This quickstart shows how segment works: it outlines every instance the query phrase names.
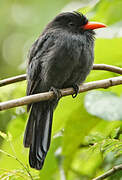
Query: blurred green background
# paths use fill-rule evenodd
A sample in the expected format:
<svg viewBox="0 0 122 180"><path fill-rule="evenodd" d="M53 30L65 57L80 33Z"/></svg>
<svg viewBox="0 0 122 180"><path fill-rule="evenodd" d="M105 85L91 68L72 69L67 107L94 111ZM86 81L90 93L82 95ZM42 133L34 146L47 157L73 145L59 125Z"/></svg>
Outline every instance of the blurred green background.
<svg viewBox="0 0 122 180"><path fill-rule="evenodd" d="M39 172L30 168L28 162L28 150L23 147L23 135L27 117L26 107L20 107L0 112L0 179L3 180L39 179L50 180L89 180L105 172L109 169L116 165L122 164L122 96L121 98L122 88L121 85L107 89L101 89L85 93L79 94L77 98L73 100L70 96L61 99L59 104L54 114L53 127L51 146L44 165L44 168ZM102 0L98 1L94 0L75 1L67 0L42 0L30 1L7 0L5 1L1 0L0 5L0 79L26 73L27 53L32 44L38 37L48 22L60 12L78 10L86 14L89 19L102 22L108 25L108 28L104 29L96 30L95 57L95 63L104 63L122 67L122 12L122 0ZM25 81L5 86L0 88L0 102L25 96L26 86L26 82ZM118 76L118 74L102 71L92 71L86 81L93 81ZM120 171L106 179L111 180L122 180L122 172Z"/></svg>

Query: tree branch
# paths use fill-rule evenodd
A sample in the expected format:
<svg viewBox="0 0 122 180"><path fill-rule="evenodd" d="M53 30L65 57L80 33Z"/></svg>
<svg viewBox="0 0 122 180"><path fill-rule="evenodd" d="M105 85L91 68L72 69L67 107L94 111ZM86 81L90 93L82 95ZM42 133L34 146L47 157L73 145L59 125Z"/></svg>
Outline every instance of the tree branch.
<svg viewBox="0 0 122 180"><path fill-rule="evenodd" d="M52 91L49 92L41 93L28 96L23 97L18 99L11 100L4 102L0 103L0 111L7 109L9 109L15 107L22 106L28 104L46 100L53 99L54 97L54 95ZM118 76L120 77L115 77L107 79L97 81L93 81L88 83L85 83L79 86L79 93L80 93L91 90L101 88L107 88L113 86L122 84L122 76ZM66 96L71 95L74 93L74 89L72 88L68 88L66 89L62 89L60 90L62 95L62 96Z"/></svg>
<svg viewBox="0 0 122 180"><path fill-rule="evenodd" d="M102 180L112 175L116 172L120 170L122 170L122 164L115 166L111 169L105 173L100 176L97 177L92 180Z"/></svg>
<svg viewBox="0 0 122 180"><path fill-rule="evenodd" d="M93 66L93 70L103 70L112 72L120 74L122 74L122 68L110 65L104 64L94 64ZM25 80L26 80L26 74L21 74L23 75L20 75L13 77L2 80L0 80L0 87L10 84Z"/></svg>
<svg viewBox="0 0 122 180"><path fill-rule="evenodd" d="M15 83L21 81L26 80L26 74L21 74L23 75L20 75L9 78L2 80L0 80L0 87L10 84Z"/></svg>
<svg viewBox="0 0 122 180"><path fill-rule="evenodd" d="M93 66L93 70L103 70L112 72L120 74L122 74L122 68L110 65L104 64L94 64Z"/></svg>

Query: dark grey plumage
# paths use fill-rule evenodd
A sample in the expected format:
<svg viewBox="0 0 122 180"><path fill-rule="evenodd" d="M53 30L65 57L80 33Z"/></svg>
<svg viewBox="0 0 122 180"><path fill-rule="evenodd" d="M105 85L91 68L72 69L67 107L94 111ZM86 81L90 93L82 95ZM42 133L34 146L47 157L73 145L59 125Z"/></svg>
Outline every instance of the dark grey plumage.
<svg viewBox="0 0 122 180"><path fill-rule="evenodd" d="M78 85L84 81L92 68L94 56L93 50L94 48L94 30L85 30L81 27L88 22L87 18L81 14L75 12L71 13L67 13L63 13L59 15L51 22L47 26L42 34L32 46L29 53L29 59L27 73L27 95L48 91L49 91L52 86L59 89L62 88L72 87L74 85ZM30 109L30 113L24 136L24 146L30 148L29 162L31 167L39 170L42 168L46 155L50 145L51 131L52 124L53 112L58 102L55 98L53 101L48 101L31 104L28 107L28 112Z"/></svg>

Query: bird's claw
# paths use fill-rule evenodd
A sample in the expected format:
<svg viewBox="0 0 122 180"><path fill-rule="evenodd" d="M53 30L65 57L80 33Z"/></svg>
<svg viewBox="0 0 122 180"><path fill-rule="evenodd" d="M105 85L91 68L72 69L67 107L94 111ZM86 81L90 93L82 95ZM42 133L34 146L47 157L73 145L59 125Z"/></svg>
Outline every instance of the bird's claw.
<svg viewBox="0 0 122 180"><path fill-rule="evenodd" d="M56 87L51 87L50 90L51 92L52 90L57 101L62 97L61 91L60 90L55 88Z"/></svg>
<svg viewBox="0 0 122 180"><path fill-rule="evenodd" d="M79 89L78 85L75 84L71 86L73 87L75 93L73 95L72 93L72 97L75 98L77 95L79 91Z"/></svg>

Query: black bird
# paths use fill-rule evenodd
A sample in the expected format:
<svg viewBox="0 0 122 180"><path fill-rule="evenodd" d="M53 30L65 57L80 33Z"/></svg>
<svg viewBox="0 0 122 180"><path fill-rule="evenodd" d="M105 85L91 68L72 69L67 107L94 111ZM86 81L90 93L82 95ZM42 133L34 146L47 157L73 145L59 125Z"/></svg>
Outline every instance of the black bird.
<svg viewBox="0 0 122 180"><path fill-rule="evenodd" d="M43 32L40 36L35 42L29 52L28 60L27 77L27 95L35 94L52 90L57 94L58 90L63 88L74 87L77 95L78 89L78 85L84 81L92 68L93 64L94 56L94 37L95 33L93 29L105 27L105 25L100 23L93 22L89 22L87 18L83 14L76 12L65 12L67 13L62 13L57 16L48 24ZM27 109L30 113L25 132L24 137L24 146L30 148L29 157L29 162L31 167L40 170L43 166L44 161L50 145L53 114L53 112L57 105L59 98L54 98L56 99L36 103L28 105Z"/></svg>

